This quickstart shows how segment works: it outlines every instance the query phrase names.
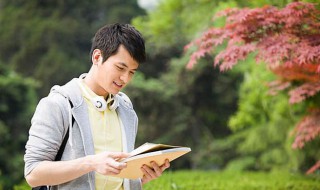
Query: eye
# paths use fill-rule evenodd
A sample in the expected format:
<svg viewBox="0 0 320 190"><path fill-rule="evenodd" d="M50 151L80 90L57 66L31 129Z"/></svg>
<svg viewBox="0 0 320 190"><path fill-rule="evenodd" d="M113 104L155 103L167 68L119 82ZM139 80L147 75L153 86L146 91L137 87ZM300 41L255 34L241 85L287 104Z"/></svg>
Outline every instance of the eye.
<svg viewBox="0 0 320 190"><path fill-rule="evenodd" d="M120 69L120 71L124 69L123 67L117 66L116 66L119 71Z"/></svg>
<svg viewBox="0 0 320 190"><path fill-rule="evenodd" d="M130 71L130 75L134 75L136 73L134 71Z"/></svg>

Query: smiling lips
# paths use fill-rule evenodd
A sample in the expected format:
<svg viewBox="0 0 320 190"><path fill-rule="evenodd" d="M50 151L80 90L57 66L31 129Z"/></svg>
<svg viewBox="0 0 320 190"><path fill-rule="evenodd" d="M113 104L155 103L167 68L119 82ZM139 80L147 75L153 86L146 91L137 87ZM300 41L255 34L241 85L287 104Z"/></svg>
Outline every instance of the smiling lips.
<svg viewBox="0 0 320 190"><path fill-rule="evenodd" d="M120 83L120 84L116 82L112 82L119 88L122 88L123 86L124 85Z"/></svg>

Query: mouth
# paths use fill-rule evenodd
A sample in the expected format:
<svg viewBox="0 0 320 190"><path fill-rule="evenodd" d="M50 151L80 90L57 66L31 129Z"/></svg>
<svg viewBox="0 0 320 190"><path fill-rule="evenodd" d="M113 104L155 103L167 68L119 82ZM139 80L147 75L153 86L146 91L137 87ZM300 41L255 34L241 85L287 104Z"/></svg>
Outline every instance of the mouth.
<svg viewBox="0 0 320 190"><path fill-rule="evenodd" d="M122 88L123 86L123 84L121 83L113 82L113 84L119 88Z"/></svg>

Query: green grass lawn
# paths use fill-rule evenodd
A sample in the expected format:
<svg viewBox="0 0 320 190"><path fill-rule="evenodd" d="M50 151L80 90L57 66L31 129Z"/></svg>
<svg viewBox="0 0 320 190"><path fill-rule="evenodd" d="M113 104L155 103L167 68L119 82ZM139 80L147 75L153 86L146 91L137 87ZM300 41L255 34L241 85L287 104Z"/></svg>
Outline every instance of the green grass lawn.
<svg viewBox="0 0 320 190"><path fill-rule="evenodd" d="M161 177L144 185L144 190L217 190L288 190L320 190L320 176L308 176L296 174L292 174L283 172L274 172L270 173L260 172L220 172L198 171L184 171L170 172L170 171L164 173Z"/></svg>
<svg viewBox="0 0 320 190"><path fill-rule="evenodd" d="M260 172L220 172L198 171L184 170L186 171L175 171L177 172L166 171L161 177L146 184L144 186L143 190L320 190L320 175L314 176L308 176L283 172L274 172L270 173ZM31 188L25 183L16 186L13 190L26 190Z"/></svg>

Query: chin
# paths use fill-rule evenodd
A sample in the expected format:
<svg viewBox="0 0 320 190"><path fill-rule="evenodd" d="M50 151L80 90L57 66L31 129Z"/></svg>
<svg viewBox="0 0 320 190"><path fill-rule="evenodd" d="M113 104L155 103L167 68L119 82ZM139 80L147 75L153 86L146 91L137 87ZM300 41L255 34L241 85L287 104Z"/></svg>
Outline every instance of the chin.
<svg viewBox="0 0 320 190"><path fill-rule="evenodd" d="M111 94L117 94L121 91L119 90L115 90L111 91Z"/></svg>

